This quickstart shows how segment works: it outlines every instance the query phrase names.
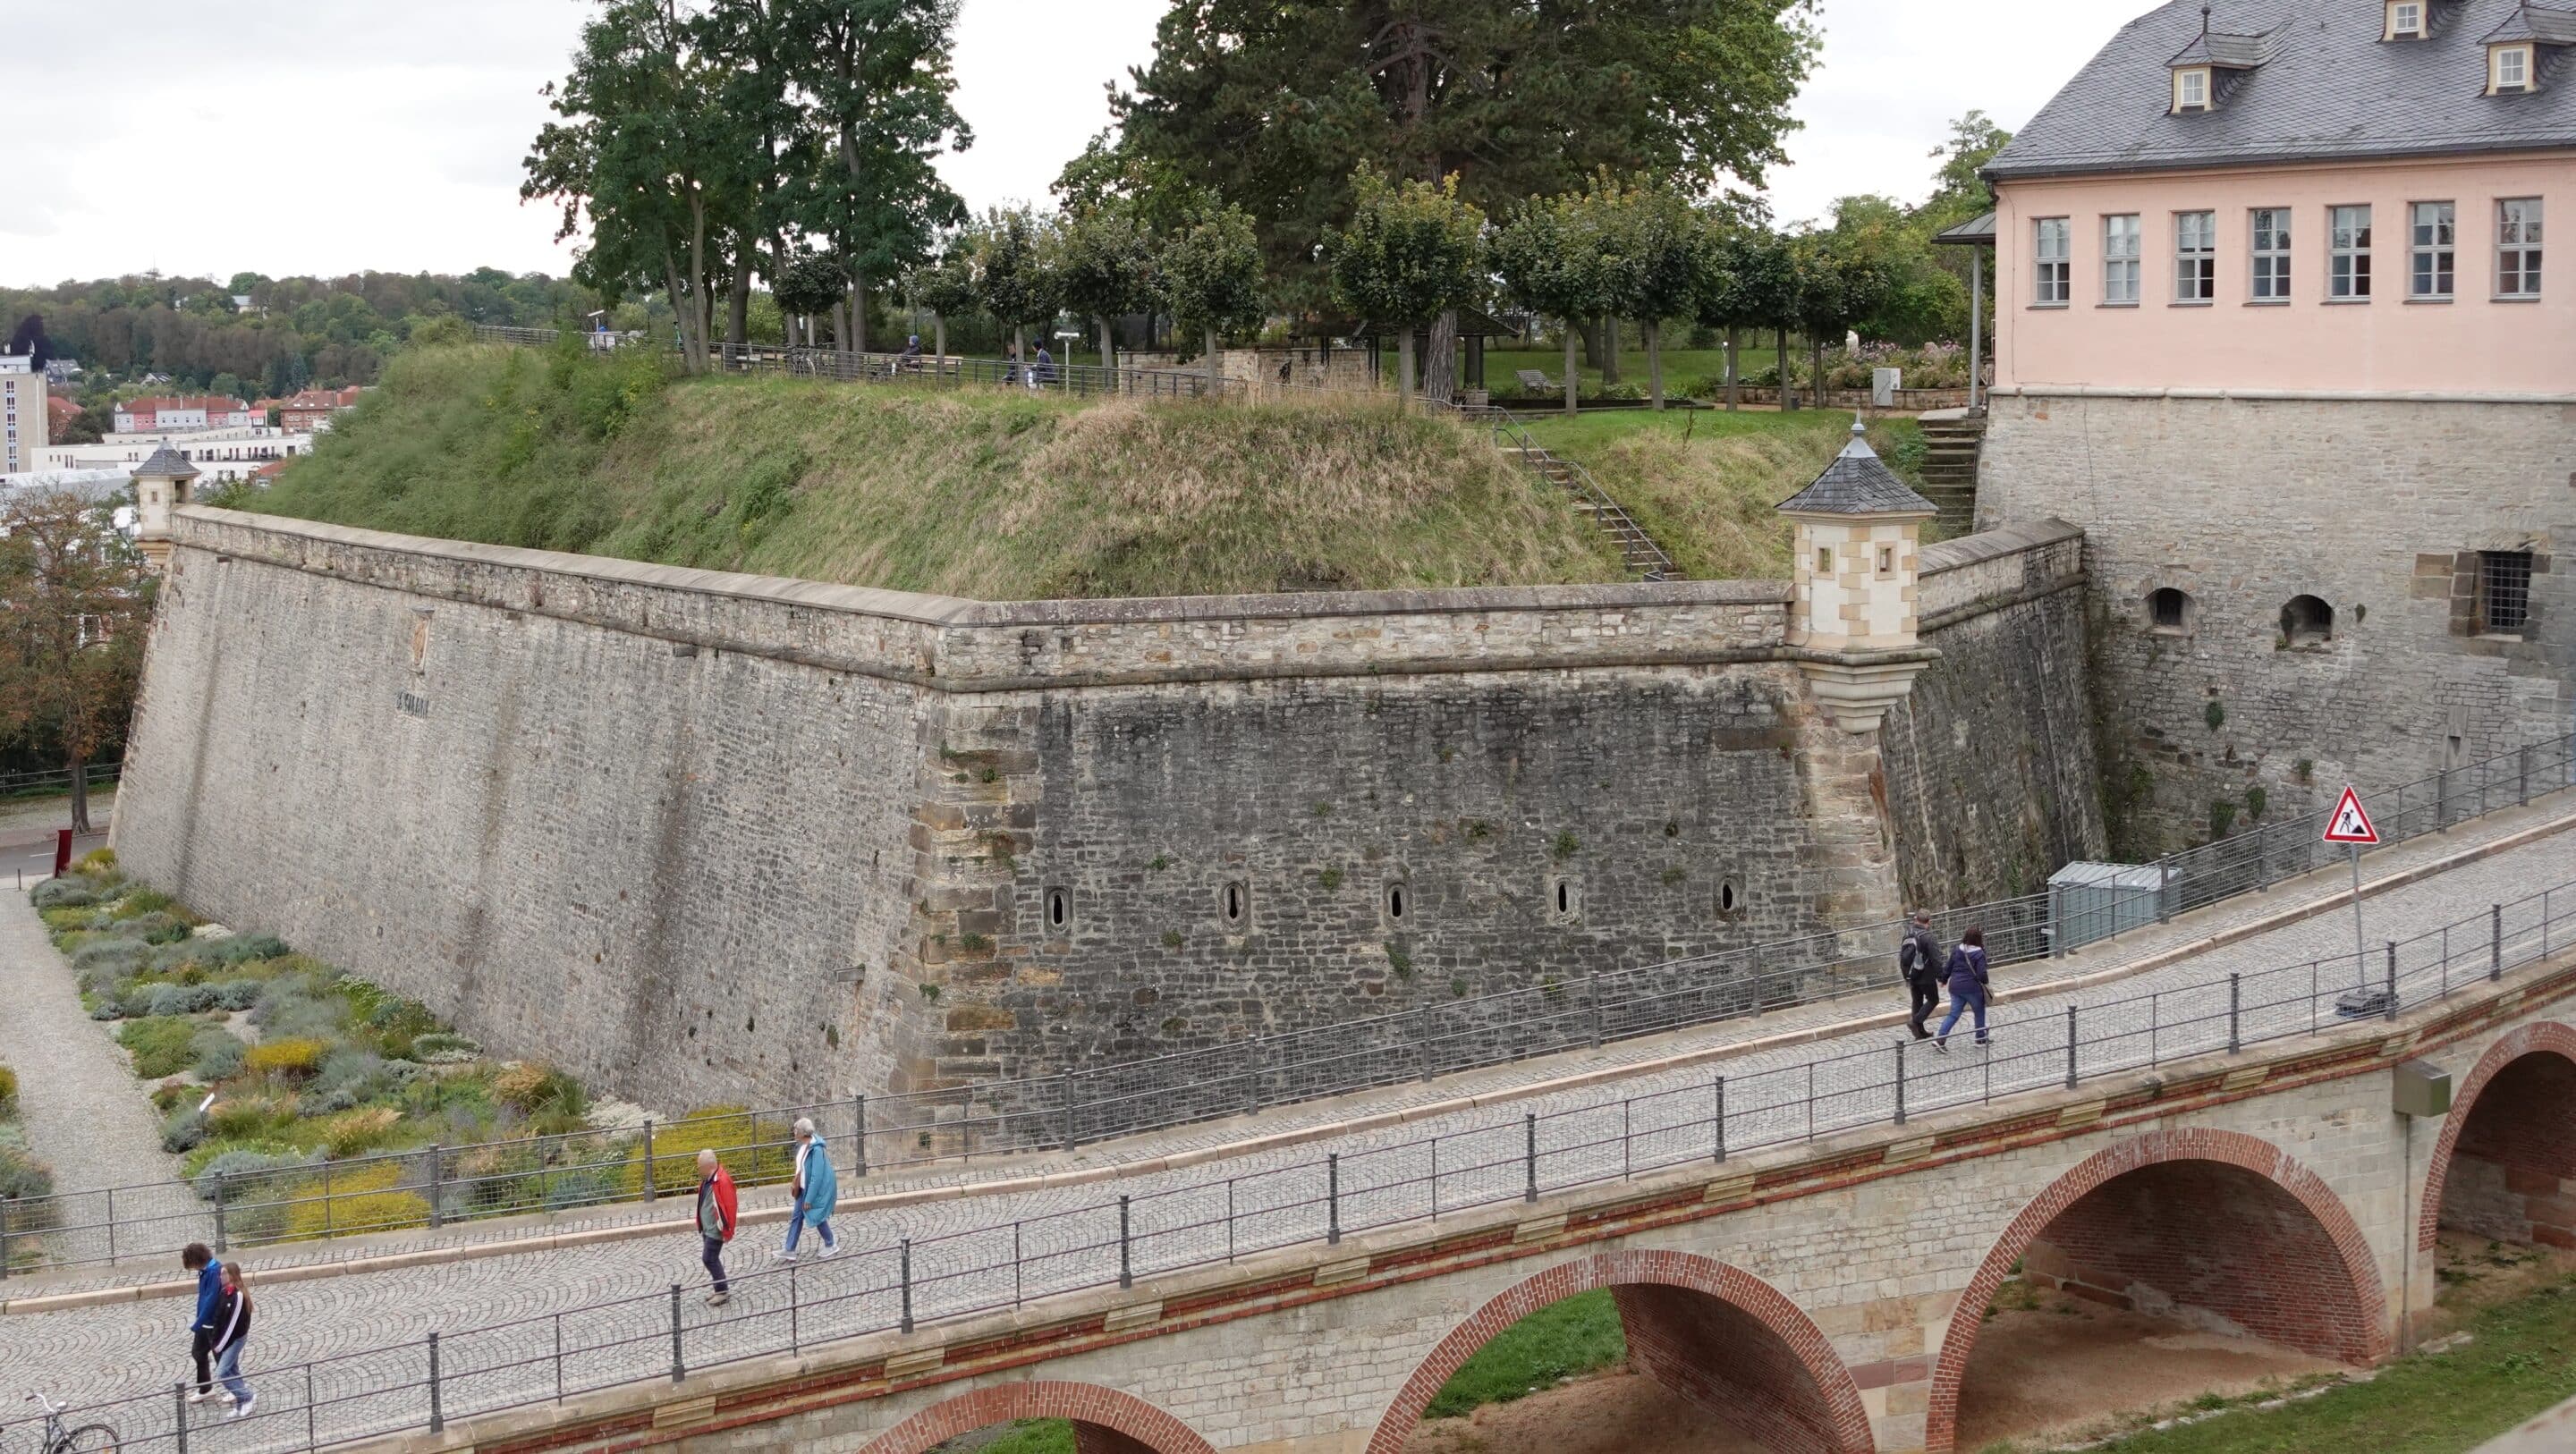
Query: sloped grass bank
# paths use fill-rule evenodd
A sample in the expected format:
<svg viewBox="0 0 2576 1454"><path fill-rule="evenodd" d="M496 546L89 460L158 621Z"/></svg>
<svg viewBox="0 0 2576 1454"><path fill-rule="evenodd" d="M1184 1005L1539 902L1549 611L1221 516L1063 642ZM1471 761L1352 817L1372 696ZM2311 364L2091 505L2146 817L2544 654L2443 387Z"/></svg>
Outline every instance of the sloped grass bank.
<svg viewBox="0 0 2576 1454"><path fill-rule="evenodd" d="M200 1198L224 1206L229 1237L247 1243L318 1238L533 1211L560 1211L643 1196L649 1171L640 1126L596 1124L590 1099L575 1079L541 1063L497 1060L438 1021L426 1007L293 950L278 939L209 927L167 895L124 877L104 849L31 893L55 944L71 961L92 1019L111 1022L164 1119L162 1137ZM746 1185L784 1180L788 1171L789 1119L715 1105L655 1129L649 1175L657 1194L683 1194L695 1185L695 1152L713 1148Z"/></svg>
<svg viewBox="0 0 2576 1454"><path fill-rule="evenodd" d="M413 351L396 359L383 385L268 490L242 493L244 508L415 534L986 599L1108 597L1623 580L1619 558L1562 494L1502 457L1483 434L1374 400L1331 398L1256 404L1102 401L919 381L847 385L776 377L665 380L658 360L476 347Z"/></svg>

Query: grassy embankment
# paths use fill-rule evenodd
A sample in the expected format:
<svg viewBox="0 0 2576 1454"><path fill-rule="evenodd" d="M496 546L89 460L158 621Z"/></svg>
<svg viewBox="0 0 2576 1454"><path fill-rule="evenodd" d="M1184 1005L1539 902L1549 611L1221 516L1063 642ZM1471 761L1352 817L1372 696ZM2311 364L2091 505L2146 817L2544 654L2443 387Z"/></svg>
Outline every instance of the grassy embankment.
<svg viewBox="0 0 2576 1454"><path fill-rule="evenodd" d="M1602 488L1672 553L1683 573L1695 579L1780 578L1789 574L1790 531L1775 506L1805 486L1847 442L1852 416L1841 412L1607 411L1571 416L1530 413L1520 416L1538 444L1587 466ZM1873 422L1867 436L1873 448L1909 483L1918 483L1923 450L1919 427L1909 418Z"/></svg>
<svg viewBox="0 0 2576 1454"><path fill-rule="evenodd" d="M1091 404L1001 390L733 378L664 381L653 359L598 361L489 347L403 355L378 392L250 508L403 532L994 600L1618 580L1619 559L1558 493L1501 458L1479 434L1372 402L1327 401L1225 408L1115 401Z"/></svg>
<svg viewBox="0 0 2576 1454"><path fill-rule="evenodd" d="M739 378L665 381L655 360L570 358L510 349L454 349L403 355L375 394L269 491L244 494L246 507L370 528L987 599L1584 582L1622 579L1617 557L1560 494L1504 460L1483 435L1367 400L1332 399L1243 406L1077 402L1008 391ZM1789 532L1771 507L1808 481L1842 445L1848 419L1831 413L1621 413L1532 419L1539 441L1587 464L1697 578L1785 575ZM1910 422L1876 425L1872 437L1902 472L1918 449Z"/></svg>

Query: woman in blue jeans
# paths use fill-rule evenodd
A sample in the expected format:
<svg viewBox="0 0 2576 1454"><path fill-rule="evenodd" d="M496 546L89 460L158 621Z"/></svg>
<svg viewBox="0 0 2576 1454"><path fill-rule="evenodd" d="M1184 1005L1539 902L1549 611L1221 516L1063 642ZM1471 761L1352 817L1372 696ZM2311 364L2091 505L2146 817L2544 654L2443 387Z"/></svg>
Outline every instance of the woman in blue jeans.
<svg viewBox="0 0 2576 1454"><path fill-rule="evenodd" d="M1976 1044L1987 1045L1987 1000L1988 968L1981 927L1969 927L1947 960L1946 975L1951 1004L1934 1043L1937 1051L1947 1053L1946 1039L1963 1014L1973 1012Z"/></svg>

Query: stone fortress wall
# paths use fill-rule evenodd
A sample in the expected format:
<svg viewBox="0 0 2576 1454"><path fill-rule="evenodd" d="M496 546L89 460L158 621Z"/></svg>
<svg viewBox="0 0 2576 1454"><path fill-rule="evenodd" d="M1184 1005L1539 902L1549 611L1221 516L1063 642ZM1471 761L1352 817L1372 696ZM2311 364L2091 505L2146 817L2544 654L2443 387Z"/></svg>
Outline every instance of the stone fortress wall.
<svg viewBox="0 0 2576 1454"><path fill-rule="evenodd" d="M1925 551L1925 643L1945 652L1886 730L1893 766L1818 710L1786 645L1787 583L1741 582L994 605L428 540L206 509L180 511L114 841L129 869L228 923L268 930L433 1006L502 1053L548 1058L649 1105L810 1098L1128 1059L1893 916L1902 893L1946 903L2036 873L2099 836L2086 734L2082 661L2063 658L2082 595L2064 584L2081 537L2059 525Z"/></svg>
<svg viewBox="0 0 2576 1454"><path fill-rule="evenodd" d="M2060 517L2083 526L2106 793L2121 824L2119 857L2140 858L2212 837L2214 827L2329 806L2344 784L2386 788L2576 729L2576 585L2555 542L2576 527L2576 401L2505 398L2032 388L1995 391L1977 507L1981 528ZM2517 636L2480 635L2475 613L2479 551L2532 552L2530 622ZM2306 595L2332 608L2330 635L2293 641L2284 629L2283 608ZM2179 627L2157 626L2149 595L2170 586L2188 598Z"/></svg>

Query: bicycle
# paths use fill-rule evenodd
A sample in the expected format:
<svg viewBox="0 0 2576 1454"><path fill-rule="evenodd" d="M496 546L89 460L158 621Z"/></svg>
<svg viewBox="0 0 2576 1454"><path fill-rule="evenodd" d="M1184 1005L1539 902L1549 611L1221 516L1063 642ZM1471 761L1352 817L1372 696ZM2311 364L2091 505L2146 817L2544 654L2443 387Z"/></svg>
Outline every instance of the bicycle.
<svg viewBox="0 0 2576 1454"><path fill-rule="evenodd" d="M40 1394L30 1394L27 1400L38 1404L45 1412L45 1429L42 1448L44 1454L114 1454L120 1444L119 1436L112 1427L104 1424L88 1424L65 1433L61 1416L70 1409L68 1405L55 1403Z"/></svg>

